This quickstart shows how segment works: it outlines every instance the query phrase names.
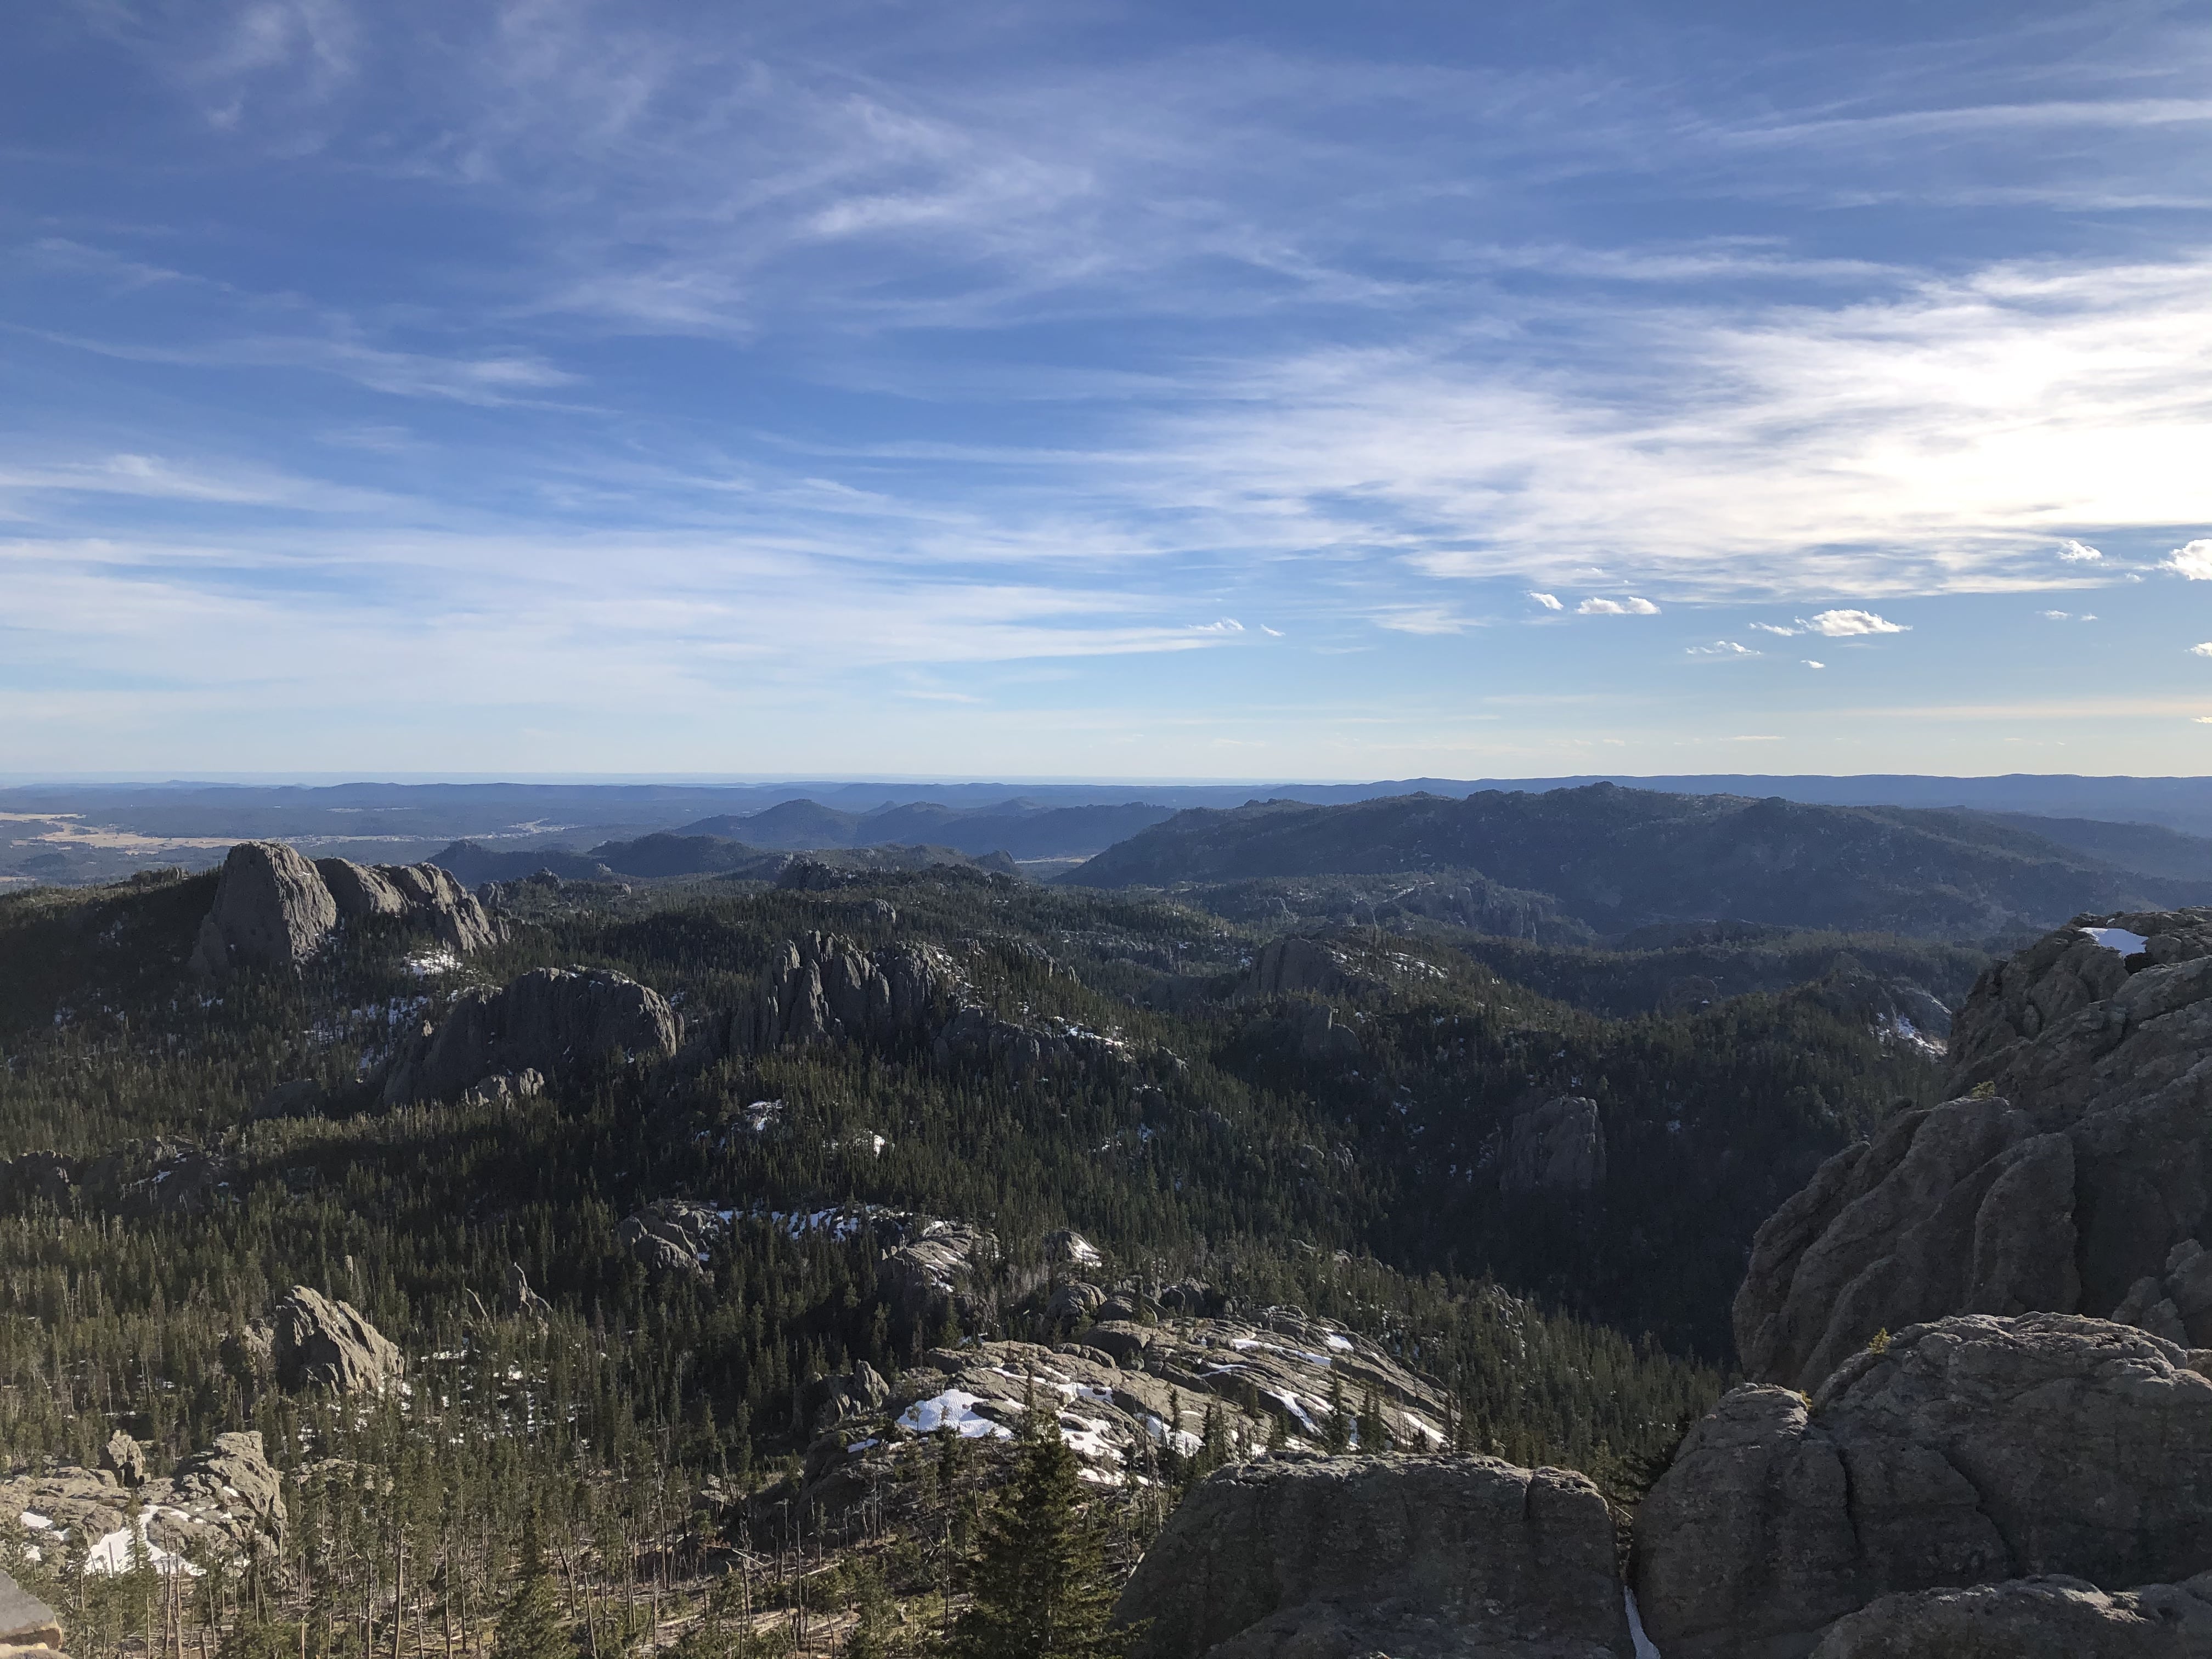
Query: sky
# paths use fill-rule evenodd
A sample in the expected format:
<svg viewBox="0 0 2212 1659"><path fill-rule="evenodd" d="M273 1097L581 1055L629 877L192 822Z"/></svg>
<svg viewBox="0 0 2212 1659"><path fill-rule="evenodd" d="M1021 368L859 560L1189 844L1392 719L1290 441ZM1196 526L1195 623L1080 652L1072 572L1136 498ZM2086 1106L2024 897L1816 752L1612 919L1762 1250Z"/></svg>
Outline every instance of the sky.
<svg viewBox="0 0 2212 1659"><path fill-rule="evenodd" d="M2200 4L1159 4L587 3L586 0L66 0L11 10L0 69L0 774L683 775L1334 779L1703 772L2212 773L2212 14Z"/></svg>

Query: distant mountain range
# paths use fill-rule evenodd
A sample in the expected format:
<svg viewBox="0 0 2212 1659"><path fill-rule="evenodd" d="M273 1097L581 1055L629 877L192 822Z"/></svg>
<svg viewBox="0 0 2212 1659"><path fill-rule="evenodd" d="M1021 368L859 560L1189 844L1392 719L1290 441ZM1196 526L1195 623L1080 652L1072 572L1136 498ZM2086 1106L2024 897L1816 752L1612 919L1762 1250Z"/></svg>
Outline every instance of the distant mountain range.
<svg viewBox="0 0 2212 1659"><path fill-rule="evenodd" d="M1993 938L2022 927L2050 926L2079 912L2175 905L2212 900L2212 876L2154 874L2124 867L1990 814L1885 807L1828 806L1726 795L1679 795L1602 783L1537 794L1488 791L1458 799L1424 793L1330 806L1278 800L1224 811L1188 810L1110 848L1063 877L1072 885L1158 886L1366 872L1476 871L1506 886L1553 896L1565 913L1607 934L1698 917L1943 938ZM2086 834L2179 871L2192 869L2212 845L2108 835L2100 825Z"/></svg>

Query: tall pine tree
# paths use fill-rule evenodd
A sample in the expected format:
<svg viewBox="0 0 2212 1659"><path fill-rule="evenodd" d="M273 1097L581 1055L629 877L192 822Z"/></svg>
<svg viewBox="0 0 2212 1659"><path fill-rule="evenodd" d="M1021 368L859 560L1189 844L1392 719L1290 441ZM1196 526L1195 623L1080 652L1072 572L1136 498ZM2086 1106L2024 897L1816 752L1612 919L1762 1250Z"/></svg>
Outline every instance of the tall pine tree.
<svg viewBox="0 0 2212 1659"><path fill-rule="evenodd" d="M982 1523L977 1554L969 1569L974 1601L956 1623L949 1648L953 1659L1103 1659L1121 1654L1132 1632L1109 1629L1109 1620L1115 1593L1103 1558L1104 1540L1098 1528L1080 1511L1079 1465L1046 1411L1043 1423L1026 1437L1014 1479Z"/></svg>
<svg viewBox="0 0 2212 1659"><path fill-rule="evenodd" d="M544 1563L534 1514L526 1521L515 1589L499 1618L495 1636L495 1659L567 1659L574 1647L561 1626L558 1601L552 1579Z"/></svg>

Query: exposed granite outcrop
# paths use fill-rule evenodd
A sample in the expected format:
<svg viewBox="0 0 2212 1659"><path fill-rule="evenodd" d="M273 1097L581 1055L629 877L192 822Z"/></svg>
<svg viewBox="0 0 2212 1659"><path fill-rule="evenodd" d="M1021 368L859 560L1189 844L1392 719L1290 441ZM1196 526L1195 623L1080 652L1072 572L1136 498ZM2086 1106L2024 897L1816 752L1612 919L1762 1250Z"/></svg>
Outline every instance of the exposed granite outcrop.
<svg viewBox="0 0 2212 1659"><path fill-rule="evenodd" d="M277 1382L287 1389L325 1389L339 1394L380 1393L403 1376L405 1364L399 1350L348 1303L327 1297L307 1285L295 1285L274 1302L267 1319L269 1362Z"/></svg>
<svg viewBox="0 0 2212 1659"><path fill-rule="evenodd" d="M1606 1139L1596 1103L1586 1097L1562 1094L1519 1114L1509 1124L1500 1168L1500 1184L1505 1191L1578 1194L1589 1192L1604 1179L1607 1165Z"/></svg>
<svg viewBox="0 0 2212 1659"><path fill-rule="evenodd" d="M1121 1623L1150 1621L1133 1652L1141 1659L1338 1659L1384 1653L1398 1659L1630 1659L1632 1650L1616 1566L1613 1518L1597 1488L1583 1475L1464 1455L1322 1457L1290 1453L1224 1468L1208 1477L1185 1499L1144 1556L1115 1607Z"/></svg>
<svg viewBox="0 0 2212 1659"><path fill-rule="evenodd" d="M284 842L255 841L234 845L222 865L214 903L202 926L190 965L203 975L219 977L243 965L295 970L321 951L343 918L385 917L425 927L446 947L460 954L494 945L504 938L503 927L449 872L434 865L364 866L335 857L312 862Z"/></svg>
<svg viewBox="0 0 2212 1659"><path fill-rule="evenodd" d="M1887 1596L1832 1625L1813 1651L1812 1659L2212 1659L2212 1572L2179 1584L2159 1584L2108 1593L2081 1579L2055 1576Z"/></svg>
<svg viewBox="0 0 2212 1659"><path fill-rule="evenodd" d="M1949 1101L1897 1115L1872 1139L1836 1155L1760 1229L1734 1313L1738 1347L1747 1375L1808 1389L1876 1333L1955 1313L2072 1312L2150 1322L2166 1334L2212 1335L2188 1262L2212 1220L2212 910L2084 918L1983 974L1954 1025ZM2100 942L2088 928L2143 938L2145 949L2126 954Z"/></svg>
<svg viewBox="0 0 2212 1659"><path fill-rule="evenodd" d="M1963 1316L1909 1328L1845 1363L1811 1401L1790 1389L1753 1386L1737 1389L1693 1430L1638 1512L1636 1587L1645 1625L1666 1659L1794 1659L1812 1651L1826 1626L1884 1595L2060 1572L2113 1587L2184 1580L2212 1562L2212 1382L2190 1367L2188 1352L2140 1331L2099 1320L2039 1313L2015 1318Z"/></svg>
<svg viewBox="0 0 2212 1659"><path fill-rule="evenodd" d="M613 971L596 969L538 969L520 975L496 992L480 990L463 994L434 1028L427 1026L395 1054L386 1067L380 1096L387 1106L423 1099L447 1099L490 1081L499 1094L526 1098L534 1090L529 1073L556 1079L572 1076L580 1066L612 1054L625 1061L659 1061L674 1056L681 1042L682 1021L659 992Z"/></svg>

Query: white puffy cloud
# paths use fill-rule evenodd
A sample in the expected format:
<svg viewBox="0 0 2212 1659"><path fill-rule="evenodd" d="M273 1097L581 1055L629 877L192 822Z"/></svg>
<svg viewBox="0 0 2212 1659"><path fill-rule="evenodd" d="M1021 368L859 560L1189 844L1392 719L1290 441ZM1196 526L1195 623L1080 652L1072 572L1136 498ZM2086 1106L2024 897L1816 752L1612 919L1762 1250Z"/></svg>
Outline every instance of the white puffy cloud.
<svg viewBox="0 0 2212 1659"><path fill-rule="evenodd" d="M1753 629L1765 632L1780 637L1790 637L1801 631L1796 628L1753 622L1748 625Z"/></svg>
<svg viewBox="0 0 2212 1659"><path fill-rule="evenodd" d="M1825 668L1825 663L1816 660L1808 659L1802 659L1803 665L1814 670L1820 670Z"/></svg>
<svg viewBox="0 0 2212 1659"><path fill-rule="evenodd" d="M2212 657L2212 641L2205 641L2189 647L2192 654L2208 657Z"/></svg>
<svg viewBox="0 0 2212 1659"><path fill-rule="evenodd" d="M1695 646L1686 648L1687 654L1734 658L1749 658L1764 654L1736 642L1724 640L1715 641L1709 645Z"/></svg>
<svg viewBox="0 0 2212 1659"><path fill-rule="evenodd" d="M1577 608L1577 615L1656 615L1660 613L1658 605L1646 599L1634 597L1618 601L1603 598L1594 597L1584 599Z"/></svg>
<svg viewBox="0 0 2212 1659"><path fill-rule="evenodd" d="M2172 550L2160 567L2194 580L2212 580L2212 538L2198 538Z"/></svg>
<svg viewBox="0 0 2212 1659"><path fill-rule="evenodd" d="M1562 602L1553 594L1543 592L1531 591L1528 596L1547 610L1555 611L1563 611Z"/></svg>
<svg viewBox="0 0 2212 1659"><path fill-rule="evenodd" d="M1222 618L1210 623L1194 625L1193 632L1225 635L1243 633L1244 629L1241 623L1232 618Z"/></svg>
<svg viewBox="0 0 2212 1659"><path fill-rule="evenodd" d="M2054 620L2069 620L2070 613L2059 610L2045 610L2038 613L2045 618Z"/></svg>
<svg viewBox="0 0 2212 1659"><path fill-rule="evenodd" d="M2100 562L2104 556L2100 550L2076 539L2068 538L2061 544L2058 557L2066 562Z"/></svg>
<svg viewBox="0 0 2212 1659"><path fill-rule="evenodd" d="M1870 611L1856 609L1836 609L1820 612L1808 619L1798 619L1802 627L1827 637L1845 637L1910 631L1909 626L1894 623Z"/></svg>

